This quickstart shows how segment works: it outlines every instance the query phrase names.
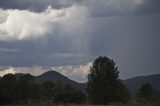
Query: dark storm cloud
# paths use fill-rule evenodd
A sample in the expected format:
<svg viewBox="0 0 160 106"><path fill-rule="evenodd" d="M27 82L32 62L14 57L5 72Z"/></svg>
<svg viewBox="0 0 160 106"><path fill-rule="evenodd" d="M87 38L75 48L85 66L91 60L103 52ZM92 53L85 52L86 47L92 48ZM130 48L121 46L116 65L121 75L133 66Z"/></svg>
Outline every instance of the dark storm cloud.
<svg viewBox="0 0 160 106"><path fill-rule="evenodd" d="M72 6L72 5L76 4L80 6L86 6L90 12L90 15L97 16L110 16L124 14L133 14L131 15L140 14L148 14L158 12L160 11L160 1L158 0L106 0L108 1L104 0L12 0L14 1L8 0L1 0L0 3L0 8L7 9L18 9L23 10L25 9L38 12L43 11L49 6L51 6L56 9L59 9Z"/></svg>
<svg viewBox="0 0 160 106"><path fill-rule="evenodd" d="M67 65L71 65L69 64L75 65L85 63L93 59L93 57L82 53L84 51L80 51L79 48L75 48L75 46L71 41L71 39L65 39L59 40L51 37L51 36L48 38L42 38L35 40L24 40L16 42L0 42L0 47L3 47L2 51L7 49L3 49L6 48L9 50L4 52L0 51L0 66L4 66L23 67L30 67L35 65L44 66L52 66ZM12 52L14 51L12 50L18 50L16 51Z"/></svg>
<svg viewBox="0 0 160 106"><path fill-rule="evenodd" d="M160 73L159 68L160 64L159 59L160 61L160 50L159 46L160 32L160 1L158 0L83 0L79 1L69 0L69 3L64 0L57 1L59 0L41 1L40 0L32 1L27 0L23 2L19 0L13 2L8 0L0 0L0 7L6 9L27 9L37 11L43 10L48 7L48 5L53 5L51 6L57 10L49 10L58 13L57 9L61 10L61 8L65 7L69 7L73 4L79 4L69 10L63 10L63 14L59 14L52 17L45 12L37 13L31 13L31 11L6 11L13 13L7 17L6 21L2 20L2 22L6 23L0 27L2 31L6 28L6 32L14 33L16 36L3 35L4 39L0 39L0 66L9 66L28 67L36 65L45 66L54 66L73 65L82 64L93 61L97 56L102 55L108 56L116 61L116 63L119 68L120 74L122 78L126 78L138 75L143 75L155 73ZM38 27L41 29L50 29L42 33L42 36L36 36L36 31L31 29L37 28ZM22 36L17 35L17 33L22 31L13 28L16 26L18 28L22 28L23 32L27 31L28 33L33 35L27 35L26 33ZM21 25L17 24L16 16L20 16L22 20ZM28 24L29 28L25 26L27 22ZM53 22L52 19L58 19ZM36 21L38 23L31 24ZM36 37L32 38L34 34ZM23 40L19 38L23 37ZM25 23L22 25L23 21Z"/></svg>
<svg viewBox="0 0 160 106"><path fill-rule="evenodd" d="M148 14L148 13L152 14L153 13L160 12L160 1L158 0L144 0L144 3L142 5L137 8L137 13L139 14L143 13L144 14Z"/></svg>
<svg viewBox="0 0 160 106"><path fill-rule="evenodd" d="M33 11L44 11L48 6L52 6L54 8L58 9L67 7L72 5L80 1L81 0L11 0L13 1L9 0L0 0L0 8L7 9L18 9L23 10L25 9Z"/></svg>
<svg viewBox="0 0 160 106"><path fill-rule="evenodd" d="M122 15L120 16L126 15L126 16L130 15L134 15L149 14L160 12L160 1L158 0L106 0L108 1L104 0L84 0L80 3L87 6L89 11L90 15L94 17L102 17L115 16L115 15L117 16Z"/></svg>

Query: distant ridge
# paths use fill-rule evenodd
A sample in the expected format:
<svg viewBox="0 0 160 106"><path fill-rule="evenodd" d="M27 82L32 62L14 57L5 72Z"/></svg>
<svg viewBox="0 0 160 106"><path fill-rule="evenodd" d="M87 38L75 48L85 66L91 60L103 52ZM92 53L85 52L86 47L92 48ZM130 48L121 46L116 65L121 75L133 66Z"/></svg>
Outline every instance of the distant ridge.
<svg viewBox="0 0 160 106"><path fill-rule="evenodd" d="M123 82L127 88L128 88L132 95L135 95L142 84L146 83L150 83L153 87L156 90L160 91L160 74L155 74L153 75L143 76L139 76L124 80L123 81ZM69 84L78 89L81 90L85 91L86 85L88 84L84 83L79 83L70 79L59 73L55 71L51 70L39 76L36 77L38 78L36 78L38 82L39 83L43 83L45 81L49 80L54 82L56 81L60 81L65 84Z"/></svg>
<svg viewBox="0 0 160 106"><path fill-rule="evenodd" d="M36 77L38 83L42 83L48 80L52 81L56 81L57 83L58 80L64 82L65 83L69 81L73 81L69 79L65 76L64 76L61 74L55 71L51 70L50 71L43 73L43 74Z"/></svg>
<svg viewBox="0 0 160 106"><path fill-rule="evenodd" d="M142 84L146 83L150 83L153 87L155 90L160 91L160 74L152 74L154 75L143 76L139 76L131 78L124 80L123 81L124 84L129 90L133 96L137 93L138 89L140 88ZM70 79L63 75L53 70L49 70L51 71L46 72L41 75L37 76L32 76L35 77L36 83L41 84L46 81L54 81L52 82L56 83L60 81L63 85L64 83L64 85L69 84L73 87L77 89L85 92L85 91L87 84L88 83L79 83ZM22 75L25 75L21 73L18 73L14 75L18 78Z"/></svg>
<svg viewBox="0 0 160 106"><path fill-rule="evenodd" d="M79 83L70 79L63 75L53 70L50 70L50 71L43 73L43 74L36 77L36 82L40 84L41 84L46 81L54 81L52 82L56 83L60 82L65 85L68 84L75 88L79 90L85 91L85 88L83 83Z"/></svg>
<svg viewBox="0 0 160 106"><path fill-rule="evenodd" d="M19 79L22 75L27 75L23 73L15 73L14 75ZM34 76L30 74L30 75L34 77ZM29 74L29 73L28 72L28 74Z"/></svg>
<svg viewBox="0 0 160 106"><path fill-rule="evenodd" d="M125 85L130 91L132 95L135 95L138 90L141 86L142 84L146 83L150 83L153 87L154 89L160 91L160 74L152 74L154 75L143 76L139 76L124 80L123 81L123 82Z"/></svg>
<svg viewBox="0 0 160 106"><path fill-rule="evenodd" d="M47 81L52 81L54 83L61 83L63 85L67 85L68 84L75 88L75 89L80 90L84 92L85 92L85 83L79 83L70 79L67 77L56 71L52 70L48 71L38 76L34 76L30 74L32 76L35 78L35 83L40 84L41 84ZM13 74L18 78L23 75L27 75L23 73L15 73L17 74ZM28 72L27 74L29 74Z"/></svg>

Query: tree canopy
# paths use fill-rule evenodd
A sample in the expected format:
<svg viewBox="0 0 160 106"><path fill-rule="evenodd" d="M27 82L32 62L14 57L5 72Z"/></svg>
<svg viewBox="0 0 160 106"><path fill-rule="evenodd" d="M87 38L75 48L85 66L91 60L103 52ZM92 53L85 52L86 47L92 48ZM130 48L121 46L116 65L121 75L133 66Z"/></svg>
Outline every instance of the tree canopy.
<svg viewBox="0 0 160 106"><path fill-rule="evenodd" d="M0 80L0 105L7 104L15 103L19 102L23 102L25 104L30 103L31 100L38 101L51 101L57 103L84 103L86 99L86 97L84 93L80 91L77 90L69 85L62 85L62 87L60 83L57 84L52 81L47 81L41 84L37 84L34 77L32 75L28 74L23 74L18 76L11 74L6 74L8 75L4 75Z"/></svg>
<svg viewBox="0 0 160 106"><path fill-rule="evenodd" d="M119 78L119 73L118 69L115 65L115 62L107 57L102 57L100 56L95 60L90 68L90 73L88 75L87 91L89 100L92 103L101 104L105 104L113 102L126 102L129 97L129 92L122 83L120 79Z"/></svg>
<svg viewBox="0 0 160 106"><path fill-rule="evenodd" d="M138 101L143 102L150 102L154 99L155 93L155 91L150 83L146 83L142 84L142 85L139 90L137 94L138 98L137 96Z"/></svg>

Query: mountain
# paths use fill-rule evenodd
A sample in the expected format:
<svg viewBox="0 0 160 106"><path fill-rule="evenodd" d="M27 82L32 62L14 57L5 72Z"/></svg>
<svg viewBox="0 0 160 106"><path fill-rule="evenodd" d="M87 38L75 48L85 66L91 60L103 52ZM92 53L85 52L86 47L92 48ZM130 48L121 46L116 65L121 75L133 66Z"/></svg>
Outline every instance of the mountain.
<svg viewBox="0 0 160 106"><path fill-rule="evenodd" d="M15 75L18 80L22 75L27 75L23 73L16 73L13 75ZM34 76L33 75L33 77L34 77Z"/></svg>
<svg viewBox="0 0 160 106"><path fill-rule="evenodd" d="M146 83L150 83L153 87L156 90L160 91L160 74L154 74L156 75L141 76L135 77L125 80L123 80L123 82L125 85L129 90L133 96L135 95L138 90L141 86L142 84ZM71 80L63 75L55 71L49 71L41 75L36 77L38 83L42 83L48 80L55 82L59 81L63 83L64 84L69 84L76 88L76 89L80 90L85 91L86 85L86 83L79 83L72 80Z"/></svg>
<svg viewBox="0 0 160 106"><path fill-rule="evenodd" d="M153 87L154 89L160 91L160 74L155 74L155 75L141 76L136 77L125 80L123 80L123 82L125 85L129 90L133 96L135 95L141 86L142 84L146 83L150 83Z"/></svg>
<svg viewBox="0 0 160 106"><path fill-rule="evenodd" d="M57 82L58 80L63 82L66 83L77 83L71 80L59 73L55 71L49 71L45 73L44 73L41 75L36 77L38 83L40 83L40 84L48 80Z"/></svg>
<svg viewBox="0 0 160 106"><path fill-rule="evenodd" d="M76 82L59 73L55 71L51 70L52 71L49 71L45 73L41 74L43 75L37 76L36 77L36 82L40 84L41 84L46 81L54 81L52 82L56 83L60 82L65 85L68 84L69 84L73 87L79 90L85 91L85 87L83 86L86 84Z"/></svg>
<svg viewBox="0 0 160 106"><path fill-rule="evenodd" d="M132 95L134 96L138 90L141 86L142 84L146 83L150 83L153 87L156 90L160 91L160 74L156 74L154 75L142 76L134 77L129 79L123 80L124 85L128 88ZM87 83L79 83L74 81L59 73L55 71L51 70L52 71L49 71L38 76L34 76L36 80L36 83L41 84L44 82L50 80L48 81L53 81L55 83L61 82L61 83L65 85L65 84L69 84L75 88L77 89L85 92L86 84ZM25 75L20 73L19 74L15 74L18 79L21 75Z"/></svg>
<svg viewBox="0 0 160 106"><path fill-rule="evenodd" d="M33 76L35 79L35 83L40 84L44 83L46 81L52 81L54 83L61 83L63 85L67 85L68 84L75 88L75 89L80 90L84 92L85 92L85 83L79 83L74 81L59 73L55 71L51 70L49 71L44 73L38 76ZM19 79L22 75L26 75L27 74L20 73L16 73L15 76Z"/></svg>

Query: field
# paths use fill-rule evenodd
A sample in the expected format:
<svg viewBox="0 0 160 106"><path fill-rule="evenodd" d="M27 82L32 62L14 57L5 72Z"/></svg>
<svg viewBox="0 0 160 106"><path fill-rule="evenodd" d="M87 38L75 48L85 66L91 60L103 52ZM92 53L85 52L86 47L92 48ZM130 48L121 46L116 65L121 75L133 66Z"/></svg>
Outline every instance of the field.
<svg viewBox="0 0 160 106"><path fill-rule="evenodd" d="M17 105L19 104L9 105L5 105L8 106L106 106L104 105L91 105L83 104L79 105L75 104L56 104L46 103L42 103L40 104L26 104L28 105L21 104ZM123 104L120 104L116 105L106 105L109 106L160 106L160 104L127 104L123 105L125 104L121 105Z"/></svg>
<svg viewBox="0 0 160 106"><path fill-rule="evenodd" d="M58 105L54 104L50 105L40 104L36 105L32 104L34 105L6 105L9 106L106 106L104 105L73 105L75 104L69 105ZM160 106L160 105L106 105L109 106Z"/></svg>

